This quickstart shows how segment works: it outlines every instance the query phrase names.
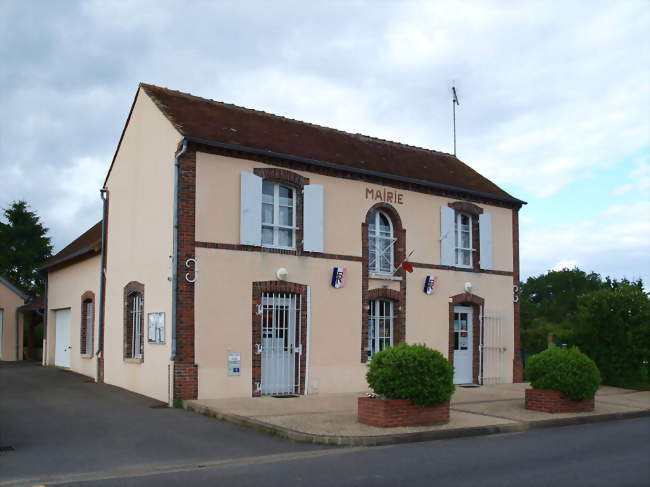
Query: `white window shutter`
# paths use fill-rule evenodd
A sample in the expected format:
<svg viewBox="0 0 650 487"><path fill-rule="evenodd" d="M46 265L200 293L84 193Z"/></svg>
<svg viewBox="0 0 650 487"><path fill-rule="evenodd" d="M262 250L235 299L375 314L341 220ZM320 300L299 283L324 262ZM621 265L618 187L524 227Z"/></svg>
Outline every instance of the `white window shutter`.
<svg viewBox="0 0 650 487"><path fill-rule="evenodd" d="M440 232L441 254L441 264L452 266L455 264L455 238L454 234L455 228L455 211L451 208L447 206L441 206L440 224L441 224Z"/></svg>
<svg viewBox="0 0 650 487"><path fill-rule="evenodd" d="M489 270L493 268L492 259L492 224L491 215L487 213L484 213L479 216L480 249L480 268L483 269Z"/></svg>
<svg viewBox="0 0 650 487"><path fill-rule="evenodd" d="M323 185L305 185L303 196L304 205L303 226L303 247L305 251L320 252L324 252L324 190Z"/></svg>
<svg viewBox="0 0 650 487"><path fill-rule="evenodd" d="M241 179L240 210L240 243L243 245L250 245L261 246L261 235L262 191L262 178L247 172L241 172Z"/></svg>

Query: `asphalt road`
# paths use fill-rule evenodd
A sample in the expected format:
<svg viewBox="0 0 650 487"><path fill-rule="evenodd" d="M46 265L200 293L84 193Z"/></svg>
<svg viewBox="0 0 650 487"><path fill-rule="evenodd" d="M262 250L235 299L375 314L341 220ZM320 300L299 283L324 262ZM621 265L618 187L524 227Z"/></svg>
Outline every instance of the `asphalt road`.
<svg viewBox="0 0 650 487"><path fill-rule="evenodd" d="M50 485L132 486L192 486L196 485L239 486L455 486L650 486L650 419L646 418L532 431L528 433L468 438L372 448L332 448L295 444L237 428L212 419L178 410L150 409L151 400L112 387L84 383L80 376L50 369L11 368L0 366L0 446L11 440L17 451L0 454L0 485L32 485L40 482ZM8 388L12 383L21 393ZM32 422L34 413L41 418ZM76 431L68 431L76 424Z"/></svg>

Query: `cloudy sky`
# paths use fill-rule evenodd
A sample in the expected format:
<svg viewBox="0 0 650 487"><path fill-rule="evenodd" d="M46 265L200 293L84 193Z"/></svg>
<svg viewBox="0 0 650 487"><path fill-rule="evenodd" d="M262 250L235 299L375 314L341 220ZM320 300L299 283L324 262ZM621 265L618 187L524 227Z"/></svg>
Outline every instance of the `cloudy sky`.
<svg viewBox="0 0 650 487"><path fill-rule="evenodd" d="M99 191L139 81L325 125L452 153L450 86L456 82L461 104L457 112L459 157L515 196L530 202L521 212L522 271L525 277L556 268L577 266L611 276L650 279L650 4L646 1L430 1L256 1L146 0L141 1L5 0L0 1L0 208L17 199L26 199L50 229L57 251L100 218Z"/></svg>

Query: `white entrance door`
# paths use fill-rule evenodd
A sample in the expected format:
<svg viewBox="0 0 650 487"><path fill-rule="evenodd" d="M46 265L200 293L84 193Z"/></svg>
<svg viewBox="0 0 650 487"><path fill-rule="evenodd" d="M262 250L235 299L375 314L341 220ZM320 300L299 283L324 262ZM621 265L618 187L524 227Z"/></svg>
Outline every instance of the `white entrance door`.
<svg viewBox="0 0 650 487"><path fill-rule="evenodd" d="M70 367L70 352L71 348L70 341L70 309L55 310L55 328L56 332L55 355L55 365L62 367Z"/></svg>
<svg viewBox="0 0 650 487"><path fill-rule="evenodd" d="M262 306L261 383L260 387L261 393L266 395L293 394L298 391L298 380L296 372L296 356L302 351L297 339L299 335L297 331L301 304L300 296L283 293L265 293L262 297Z"/></svg>
<svg viewBox="0 0 650 487"><path fill-rule="evenodd" d="M454 353L453 357L454 367L454 384L467 384L473 382L472 371L473 346L472 325L473 321L472 308L457 305L454 309Z"/></svg>

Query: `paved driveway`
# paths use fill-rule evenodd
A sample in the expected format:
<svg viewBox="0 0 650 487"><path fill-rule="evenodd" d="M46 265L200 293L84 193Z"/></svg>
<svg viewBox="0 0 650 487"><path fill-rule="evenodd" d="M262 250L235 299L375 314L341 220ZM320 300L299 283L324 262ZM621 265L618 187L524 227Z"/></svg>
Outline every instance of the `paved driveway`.
<svg viewBox="0 0 650 487"><path fill-rule="evenodd" d="M0 452L0 484L11 483L12 479L100 471L161 465L196 463L256 456L299 453L322 448L315 446L292 443L250 431L179 409L157 409L150 406L161 404L152 399L111 386L95 383L83 376L67 371L25 363L6 363L0 363L0 446L12 446L16 451Z"/></svg>

